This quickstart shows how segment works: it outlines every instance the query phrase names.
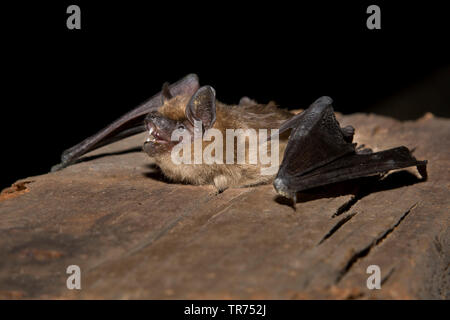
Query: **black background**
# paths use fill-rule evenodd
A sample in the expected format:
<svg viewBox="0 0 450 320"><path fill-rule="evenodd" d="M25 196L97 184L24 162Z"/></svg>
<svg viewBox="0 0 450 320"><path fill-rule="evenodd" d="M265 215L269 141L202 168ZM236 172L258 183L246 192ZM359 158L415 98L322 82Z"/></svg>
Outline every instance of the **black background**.
<svg viewBox="0 0 450 320"><path fill-rule="evenodd" d="M19 2L1 7L3 68L1 128L3 162L0 189L20 178L45 173L57 162L62 151L102 128L122 114L159 91L163 81L173 82L189 73L197 73L202 84L212 85L216 89L218 99L226 103L237 103L244 94L261 102L274 100L283 107L303 108L322 95L330 95L334 100L335 110L345 113L372 111L377 103L420 82L448 66L448 18L444 7L429 1L412 4L406 1L362 1L358 2L316 1L309 3L289 1L257 2L211 1L207 2L127 1L75 1ZM381 8L382 30L367 30L366 25L366 7L377 3ZM72 3L81 7L81 30L67 30L66 25L66 9ZM424 104L423 110L402 113L401 119L417 118L431 107ZM449 108L440 106L432 109L438 116L450 116Z"/></svg>

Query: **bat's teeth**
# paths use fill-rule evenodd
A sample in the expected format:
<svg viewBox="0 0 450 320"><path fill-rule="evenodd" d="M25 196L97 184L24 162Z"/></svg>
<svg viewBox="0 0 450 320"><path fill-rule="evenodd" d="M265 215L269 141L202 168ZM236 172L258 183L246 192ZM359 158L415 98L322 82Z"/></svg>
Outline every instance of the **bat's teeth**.
<svg viewBox="0 0 450 320"><path fill-rule="evenodd" d="M153 128L150 128L149 133L149 135L147 139L146 138L146 142L154 142L156 140L155 136L152 135L152 134L154 130Z"/></svg>

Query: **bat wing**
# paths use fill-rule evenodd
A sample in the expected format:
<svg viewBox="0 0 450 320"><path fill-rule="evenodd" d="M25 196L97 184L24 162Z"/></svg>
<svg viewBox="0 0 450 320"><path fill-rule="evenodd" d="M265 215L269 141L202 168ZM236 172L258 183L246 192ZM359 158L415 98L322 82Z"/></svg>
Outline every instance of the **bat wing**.
<svg viewBox="0 0 450 320"><path fill-rule="evenodd" d="M333 183L386 172L392 170L413 166L417 166L421 175L426 179L426 161L418 161L411 154L410 150L404 146L374 153L367 149L358 152L355 148L355 144L351 143L353 137L354 129L350 126L341 129L334 115L331 98L321 97L301 114L295 116L284 123L280 128L280 133L292 129L280 168L274 182L274 187L278 193L289 198L295 199L296 192Z"/></svg>
<svg viewBox="0 0 450 320"><path fill-rule="evenodd" d="M149 99L137 107L125 114L97 133L87 138L76 145L64 151L61 157L61 163L52 167L51 171L57 171L75 162L80 157L90 151L135 134L145 131L144 118L150 112L158 109L162 104L162 98L163 92L160 92ZM199 87L198 77L194 74L190 74L165 88L173 96L184 94L189 95L193 95Z"/></svg>

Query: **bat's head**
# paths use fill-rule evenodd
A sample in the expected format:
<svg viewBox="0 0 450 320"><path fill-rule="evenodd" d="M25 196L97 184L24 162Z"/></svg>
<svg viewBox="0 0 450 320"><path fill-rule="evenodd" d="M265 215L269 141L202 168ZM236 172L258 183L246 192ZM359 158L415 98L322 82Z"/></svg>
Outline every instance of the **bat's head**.
<svg viewBox="0 0 450 320"><path fill-rule="evenodd" d="M200 122L204 131L210 128L215 124L216 116L215 91L211 86L204 86L200 88L194 93L192 97L180 96L172 97L168 88L164 86L162 92L162 106L156 111L148 114L145 121L149 136L144 144L143 149L149 156L154 157L171 152L174 146L181 142L183 133L189 133L192 141L196 130ZM178 139L173 139L174 136L178 136ZM177 131L178 135L173 134Z"/></svg>

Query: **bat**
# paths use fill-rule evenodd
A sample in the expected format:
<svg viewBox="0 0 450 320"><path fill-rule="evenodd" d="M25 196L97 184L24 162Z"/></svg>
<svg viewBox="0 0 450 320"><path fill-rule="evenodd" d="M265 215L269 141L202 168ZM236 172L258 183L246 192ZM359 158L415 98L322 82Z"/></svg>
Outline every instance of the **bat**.
<svg viewBox="0 0 450 320"><path fill-rule="evenodd" d="M298 192L320 186L363 177L384 174L392 170L416 166L423 179L427 179L426 160L418 161L407 147L402 146L374 153L371 149L359 147L353 141L355 129L351 126L341 127L334 114L331 98L325 96L318 99L302 112L295 114L277 107L274 103L260 104L246 97L242 98L238 105L226 105L216 100L216 91L210 86L200 87L198 77L193 73L171 85L164 83L162 91L144 103L127 113L99 132L63 152L61 158L61 163L53 167L51 171L56 171L76 162L85 153L110 143L141 132L148 131L149 135L143 146L143 151L153 158L165 176L175 181L201 185L214 185L219 193L230 187L246 187L272 182L277 193L292 200L295 206ZM280 158L282 164L275 166L276 170L269 174L261 172L272 165L259 159L248 161L256 148L250 144L250 137L244 137L244 161L238 162L238 145L233 142L240 138L239 134L226 141L226 145L217 144L220 140L217 135L209 139L205 138L212 132L226 136L230 131L235 132L257 133L258 141L267 149L271 149L268 155ZM196 162L192 155L187 153L184 147L190 147L186 150L200 150L202 155L209 149L211 156L216 157L222 153L232 150L232 155L224 161L217 157L215 162ZM174 163L173 156L175 149L181 149L179 153L186 161L182 163ZM173 140L174 131L181 137Z"/></svg>
<svg viewBox="0 0 450 320"><path fill-rule="evenodd" d="M50 171L57 171L75 162L80 157L90 151L146 130L144 119L149 112L157 110L164 102L164 99L171 97L173 95L192 95L199 87L198 77L194 74L190 74L170 86L167 82L163 86L163 90L140 105L124 115L97 133L91 136L74 146L64 151L61 156L61 163L52 167Z"/></svg>

